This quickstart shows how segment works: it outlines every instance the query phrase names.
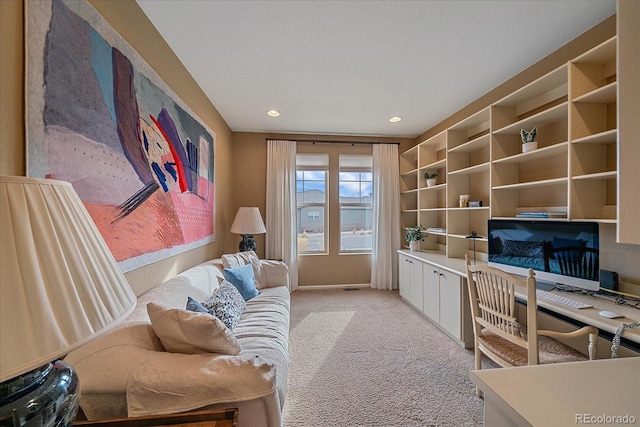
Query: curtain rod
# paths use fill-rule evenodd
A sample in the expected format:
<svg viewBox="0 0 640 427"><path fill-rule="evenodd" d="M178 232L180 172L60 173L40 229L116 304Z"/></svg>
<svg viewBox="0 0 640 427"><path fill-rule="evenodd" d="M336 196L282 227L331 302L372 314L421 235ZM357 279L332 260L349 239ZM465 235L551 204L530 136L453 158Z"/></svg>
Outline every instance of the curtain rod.
<svg viewBox="0 0 640 427"><path fill-rule="evenodd" d="M363 145L386 144L391 144L400 145L400 142L395 142L373 141L355 141L333 140L327 140L305 139L291 139L297 143L312 144L336 144L359 145ZM265 138L266 141L273 140L278 140L275 138Z"/></svg>

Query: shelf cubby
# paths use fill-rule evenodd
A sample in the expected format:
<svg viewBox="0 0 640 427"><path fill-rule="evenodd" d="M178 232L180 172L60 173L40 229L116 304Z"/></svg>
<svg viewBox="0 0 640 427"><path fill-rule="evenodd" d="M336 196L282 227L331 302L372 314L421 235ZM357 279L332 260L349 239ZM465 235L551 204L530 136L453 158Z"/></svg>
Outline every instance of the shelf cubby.
<svg viewBox="0 0 640 427"><path fill-rule="evenodd" d="M420 189L419 202L419 207L421 210L438 209L442 209L446 208L446 185L442 184L432 187L427 187Z"/></svg>
<svg viewBox="0 0 640 427"><path fill-rule="evenodd" d="M564 65L505 97L492 105L491 122L493 133L510 133L519 132L520 127L526 127L532 124L536 127L535 120L539 123L550 121L555 121L564 114L566 117L566 108L562 111L563 107L568 99L567 65Z"/></svg>

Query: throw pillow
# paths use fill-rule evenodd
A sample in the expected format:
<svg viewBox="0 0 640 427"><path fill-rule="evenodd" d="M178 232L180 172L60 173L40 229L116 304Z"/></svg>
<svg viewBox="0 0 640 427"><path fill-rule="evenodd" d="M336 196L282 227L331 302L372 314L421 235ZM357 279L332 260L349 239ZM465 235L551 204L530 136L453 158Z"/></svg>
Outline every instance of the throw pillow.
<svg viewBox="0 0 640 427"><path fill-rule="evenodd" d="M235 268L225 268L224 273L225 279L234 285L239 291L245 301L249 300L259 294L258 289L257 291L253 267L249 264Z"/></svg>
<svg viewBox="0 0 640 427"><path fill-rule="evenodd" d="M543 242L523 241L505 240L503 243L503 254L507 256L519 257L536 258L543 258L544 253L543 248Z"/></svg>
<svg viewBox="0 0 640 427"><path fill-rule="evenodd" d="M207 301L201 304L212 314L222 321L230 331L234 329L239 319L246 307L245 300L235 286L225 280Z"/></svg>
<svg viewBox="0 0 640 427"><path fill-rule="evenodd" d="M147 303L147 310L155 333L158 337L166 351L176 353L192 354L199 353L216 353L228 355L236 355L240 353L241 347L231 330L227 328L221 320L207 313L201 313L190 311L163 307L153 303Z"/></svg>
<svg viewBox="0 0 640 427"><path fill-rule="evenodd" d="M239 252L235 254L226 254L221 256L222 263L224 268L234 268L242 266L242 265L251 264L253 268L256 281L257 290L266 287L266 277L263 271L261 262L257 255L254 251L246 251L244 252Z"/></svg>
<svg viewBox="0 0 640 427"><path fill-rule="evenodd" d="M208 312L210 311L199 302L190 297L188 297L188 299L186 307L187 310L195 312L206 313L213 315L213 314Z"/></svg>

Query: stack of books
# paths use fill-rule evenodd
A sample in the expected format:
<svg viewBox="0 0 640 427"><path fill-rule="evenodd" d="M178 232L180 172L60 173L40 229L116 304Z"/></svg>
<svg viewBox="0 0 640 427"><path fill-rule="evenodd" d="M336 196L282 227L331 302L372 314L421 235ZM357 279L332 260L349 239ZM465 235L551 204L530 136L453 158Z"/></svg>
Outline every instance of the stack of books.
<svg viewBox="0 0 640 427"><path fill-rule="evenodd" d="M567 216L566 212L548 212L543 211L539 212L521 212L516 215L517 218L566 218Z"/></svg>
<svg viewBox="0 0 640 427"><path fill-rule="evenodd" d="M427 233L446 233L446 229L445 228L435 227L430 227L426 229Z"/></svg>

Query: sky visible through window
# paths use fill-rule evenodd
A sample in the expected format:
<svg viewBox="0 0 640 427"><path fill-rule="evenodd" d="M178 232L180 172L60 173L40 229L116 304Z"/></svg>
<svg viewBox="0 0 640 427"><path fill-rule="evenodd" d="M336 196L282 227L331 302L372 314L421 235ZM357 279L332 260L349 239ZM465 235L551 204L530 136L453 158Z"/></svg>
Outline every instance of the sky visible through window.
<svg viewBox="0 0 640 427"><path fill-rule="evenodd" d="M373 192L372 173L368 172L340 172L339 177L339 194L341 198L359 198L361 202L363 198L370 198Z"/></svg>

